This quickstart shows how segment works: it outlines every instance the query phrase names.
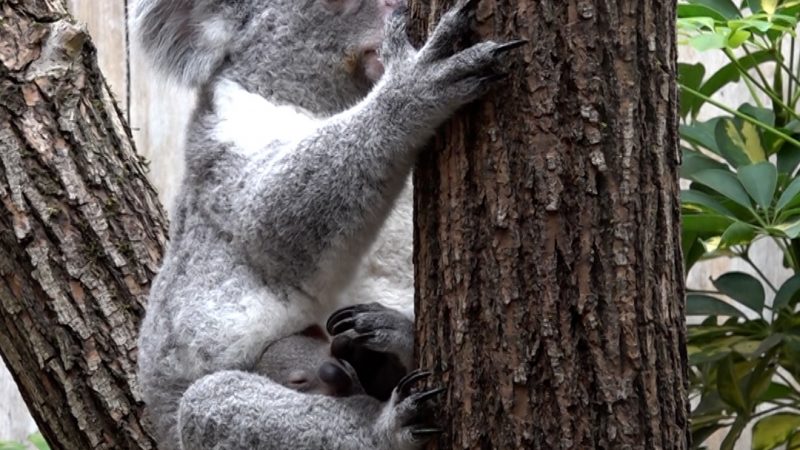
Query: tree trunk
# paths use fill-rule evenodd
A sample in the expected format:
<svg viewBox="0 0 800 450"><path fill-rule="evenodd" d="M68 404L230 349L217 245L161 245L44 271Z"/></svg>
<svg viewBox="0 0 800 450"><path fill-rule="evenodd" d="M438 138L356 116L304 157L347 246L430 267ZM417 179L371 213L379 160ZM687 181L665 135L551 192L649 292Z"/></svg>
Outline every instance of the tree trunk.
<svg viewBox="0 0 800 450"><path fill-rule="evenodd" d="M145 429L135 376L137 332L150 282L158 267L166 240L166 219L135 152L129 132L97 66L95 50L85 31L74 24L60 0L0 1L0 123L0 350L43 434L53 449L155 449L155 444Z"/></svg>
<svg viewBox="0 0 800 450"><path fill-rule="evenodd" d="M437 448L526 449L683 449L689 446L683 274L680 245L676 71L675 2L656 0L569 0L482 0L477 3L475 36L505 41L524 37L530 44L510 54L509 78L491 97L468 108L441 133L432 150L424 154L415 173L415 260L418 351L421 367L430 367L447 387L443 417L445 432ZM454 2L411 1L419 34Z"/></svg>

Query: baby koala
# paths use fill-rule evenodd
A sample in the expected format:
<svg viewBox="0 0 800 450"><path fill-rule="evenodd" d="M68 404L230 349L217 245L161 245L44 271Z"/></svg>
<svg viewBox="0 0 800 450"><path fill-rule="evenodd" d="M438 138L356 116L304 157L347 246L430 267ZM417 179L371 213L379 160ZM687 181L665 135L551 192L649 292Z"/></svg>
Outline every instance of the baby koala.
<svg viewBox="0 0 800 450"><path fill-rule="evenodd" d="M269 378L281 385L299 392L341 397L366 394L353 367L348 362L332 357L330 349L330 343L324 331L318 326L314 325L298 333L276 340L267 347L251 371Z"/></svg>

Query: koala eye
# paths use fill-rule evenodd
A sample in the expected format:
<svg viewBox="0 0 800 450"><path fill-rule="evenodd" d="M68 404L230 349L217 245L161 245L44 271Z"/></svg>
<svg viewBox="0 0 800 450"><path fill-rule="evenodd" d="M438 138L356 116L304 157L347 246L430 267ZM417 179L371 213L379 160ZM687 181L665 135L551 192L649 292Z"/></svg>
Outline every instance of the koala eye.
<svg viewBox="0 0 800 450"><path fill-rule="evenodd" d="M287 376L287 381L291 388L300 391L304 388L309 386L310 382L308 375L305 371L293 371Z"/></svg>

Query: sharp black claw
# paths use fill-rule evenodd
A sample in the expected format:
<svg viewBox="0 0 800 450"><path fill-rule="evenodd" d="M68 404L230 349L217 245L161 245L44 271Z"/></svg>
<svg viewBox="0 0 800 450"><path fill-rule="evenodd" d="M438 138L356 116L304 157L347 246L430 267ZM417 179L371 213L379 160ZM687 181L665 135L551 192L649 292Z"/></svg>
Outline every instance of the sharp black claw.
<svg viewBox="0 0 800 450"><path fill-rule="evenodd" d="M484 76L479 80L485 83L491 83L503 80L509 77L509 74L505 73L497 73L499 74L495 74Z"/></svg>
<svg viewBox="0 0 800 450"><path fill-rule="evenodd" d="M415 438L428 438L434 436L440 435L444 433L444 429L432 427L430 428L416 428L411 431L411 435Z"/></svg>
<svg viewBox="0 0 800 450"><path fill-rule="evenodd" d="M374 332L368 332L355 336L352 340L353 342L361 344L376 337L378 333Z"/></svg>
<svg viewBox="0 0 800 450"><path fill-rule="evenodd" d="M328 319L326 323L326 329L329 334L333 334L333 327L340 321L345 318L351 317L356 309L356 306L352 306L345 308L341 309L333 313Z"/></svg>
<svg viewBox="0 0 800 450"><path fill-rule="evenodd" d="M524 39L519 39L521 40L516 40L508 42L507 43L498 45L493 51L494 54L498 54L509 51L524 45L528 44L528 41Z"/></svg>
<svg viewBox="0 0 800 450"><path fill-rule="evenodd" d="M423 403L423 402L439 395L446 391L446 388L440 387L423 392L415 395L414 400L418 403Z"/></svg>
<svg viewBox="0 0 800 450"><path fill-rule="evenodd" d="M335 324L329 332L334 335L339 334L345 331L354 327L356 322L354 318L350 317L342 320Z"/></svg>
<svg viewBox="0 0 800 450"><path fill-rule="evenodd" d="M410 372L406 375L397 383L396 390L402 394L406 393L411 384L420 379L432 375L432 373L428 371L418 369Z"/></svg>

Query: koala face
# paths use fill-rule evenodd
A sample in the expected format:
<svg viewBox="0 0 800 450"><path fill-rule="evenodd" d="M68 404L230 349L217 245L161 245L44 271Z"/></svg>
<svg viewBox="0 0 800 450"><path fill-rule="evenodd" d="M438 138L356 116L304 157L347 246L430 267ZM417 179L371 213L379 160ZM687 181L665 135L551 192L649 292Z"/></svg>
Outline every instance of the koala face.
<svg viewBox="0 0 800 450"><path fill-rule="evenodd" d="M341 397L364 393L354 369L347 363L330 356L330 345L321 329L312 327L300 333L279 339L268 346L252 371L268 377L274 381L289 388L300 392Z"/></svg>
<svg viewBox="0 0 800 450"><path fill-rule="evenodd" d="M383 72L379 51L382 44L385 22L393 12L404 4L404 0L269 0L261 11L250 18L245 32L236 38L223 63L222 75L244 86L248 91L303 107L315 113L333 113L345 109L364 97Z"/></svg>
<svg viewBox="0 0 800 450"><path fill-rule="evenodd" d="M140 42L160 69L174 78L190 85L204 87L222 78L238 83L249 92L277 102L301 107L317 114L332 114L348 108L363 97L384 72L378 52L383 40L384 25L390 15L405 4L405 0L138 0L134 10L134 23Z"/></svg>

